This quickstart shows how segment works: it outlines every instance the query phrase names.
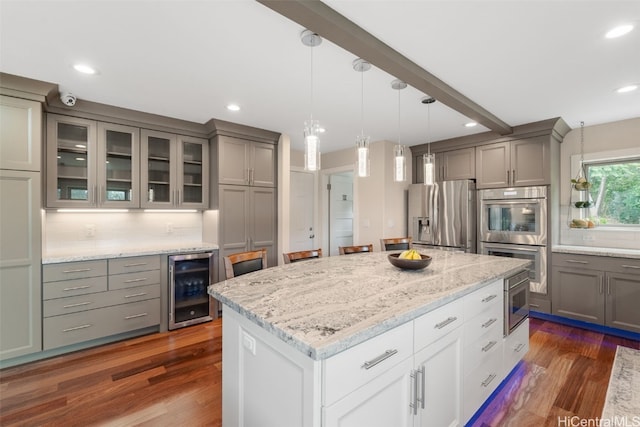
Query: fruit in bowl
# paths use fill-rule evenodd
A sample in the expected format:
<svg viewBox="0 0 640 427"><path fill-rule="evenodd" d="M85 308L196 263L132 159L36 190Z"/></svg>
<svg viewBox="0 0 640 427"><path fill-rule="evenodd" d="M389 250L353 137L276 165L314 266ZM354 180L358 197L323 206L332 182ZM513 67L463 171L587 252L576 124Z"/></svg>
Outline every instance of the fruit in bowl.
<svg viewBox="0 0 640 427"><path fill-rule="evenodd" d="M402 259L406 259L417 260L422 259L420 254L417 250L413 249L409 249L411 250L406 250L400 253L398 257L398 258Z"/></svg>
<svg viewBox="0 0 640 427"><path fill-rule="evenodd" d="M417 270L422 269L426 267L430 264L432 259L430 256L421 254L415 250L411 249L401 252L403 253L393 253L388 255L388 259L391 264L399 268L404 269L408 269Z"/></svg>
<svg viewBox="0 0 640 427"><path fill-rule="evenodd" d="M577 179L572 179L571 181L573 184L575 189L578 190L587 190L591 187L591 183L588 182L585 177L581 177Z"/></svg>

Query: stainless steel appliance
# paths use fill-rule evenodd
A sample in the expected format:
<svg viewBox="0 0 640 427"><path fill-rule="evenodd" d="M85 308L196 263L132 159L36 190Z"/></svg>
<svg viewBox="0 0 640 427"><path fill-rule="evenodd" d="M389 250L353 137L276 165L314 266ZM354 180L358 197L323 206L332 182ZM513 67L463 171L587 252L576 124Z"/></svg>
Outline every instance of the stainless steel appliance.
<svg viewBox="0 0 640 427"><path fill-rule="evenodd" d="M170 299L169 326L170 330L212 320L217 314L217 302L208 295L207 289L217 275L215 273L216 260L213 251L201 253L169 256L169 293Z"/></svg>
<svg viewBox="0 0 640 427"><path fill-rule="evenodd" d="M527 271L522 271L504 280L504 312L505 316L504 323L504 335L506 336L513 332L529 315L529 280Z"/></svg>
<svg viewBox="0 0 640 427"><path fill-rule="evenodd" d="M408 214L409 234L412 238L414 243L443 249L458 250L476 253L476 199L475 182L468 180L438 181L433 185L414 184L409 187Z"/></svg>
<svg viewBox="0 0 640 427"><path fill-rule="evenodd" d="M543 294L547 294L547 232L548 228L547 219L547 187L543 186L515 188L480 190L478 196L480 204L478 218L479 230L478 235L479 245L478 252L484 254L525 259L532 262L529 272L530 291Z"/></svg>

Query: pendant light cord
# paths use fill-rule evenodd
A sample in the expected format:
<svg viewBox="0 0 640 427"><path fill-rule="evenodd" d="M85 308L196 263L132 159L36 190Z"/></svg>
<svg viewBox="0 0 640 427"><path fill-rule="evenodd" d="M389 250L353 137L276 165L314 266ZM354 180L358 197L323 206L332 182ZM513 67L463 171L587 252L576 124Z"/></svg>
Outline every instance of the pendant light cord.
<svg viewBox="0 0 640 427"><path fill-rule="evenodd" d="M313 118L313 46L310 46L310 119L312 122Z"/></svg>
<svg viewBox="0 0 640 427"><path fill-rule="evenodd" d="M364 127L363 129L364 123L364 87L363 89L364 83L364 71L365 70L361 71L361 136L364 137Z"/></svg>
<svg viewBox="0 0 640 427"><path fill-rule="evenodd" d="M401 114L401 110L400 95L401 90L399 88L398 93L398 145L402 144L401 143L400 132L401 125L400 127Z"/></svg>
<svg viewBox="0 0 640 427"><path fill-rule="evenodd" d="M431 145L430 138L430 107L431 103L427 104L427 134L428 152L429 157L430 155L430 143Z"/></svg>
<svg viewBox="0 0 640 427"><path fill-rule="evenodd" d="M580 171L578 175L583 176L586 180L586 174L584 168L584 121L580 121L581 127L581 134L580 153L581 157L580 164Z"/></svg>

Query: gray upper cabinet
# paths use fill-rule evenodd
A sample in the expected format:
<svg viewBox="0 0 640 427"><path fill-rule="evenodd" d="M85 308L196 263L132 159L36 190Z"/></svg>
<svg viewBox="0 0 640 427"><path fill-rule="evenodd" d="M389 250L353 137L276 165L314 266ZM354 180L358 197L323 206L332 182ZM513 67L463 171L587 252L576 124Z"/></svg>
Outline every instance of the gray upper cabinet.
<svg viewBox="0 0 640 427"><path fill-rule="evenodd" d="M204 183L209 183L209 145L207 140L202 139L143 129L141 135L141 190L142 195L141 206L145 208L166 208L177 209L181 208L204 209L208 207L208 193L205 189Z"/></svg>
<svg viewBox="0 0 640 427"><path fill-rule="evenodd" d="M276 187L276 158L275 145L221 135L217 137L218 155L218 184Z"/></svg>
<svg viewBox="0 0 640 427"><path fill-rule="evenodd" d="M139 128L99 122L79 118L50 114L47 117L47 186L46 201L47 207L112 208L139 208Z"/></svg>
<svg viewBox="0 0 640 427"><path fill-rule="evenodd" d="M550 184L550 159L549 138L544 136L522 139L486 145L476 147L476 170L477 188L492 188L543 185Z"/></svg>
<svg viewBox="0 0 640 427"><path fill-rule="evenodd" d="M451 180L472 179L476 178L475 170L476 166L475 159L475 148L468 148L443 152L436 154L436 179L440 181Z"/></svg>
<svg viewBox="0 0 640 427"><path fill-rule="evenodd" d="M41 180L42 112L40 103L1 95L0 100L0 200L0 265L0 362L42 351L41 303Z"/></svg>

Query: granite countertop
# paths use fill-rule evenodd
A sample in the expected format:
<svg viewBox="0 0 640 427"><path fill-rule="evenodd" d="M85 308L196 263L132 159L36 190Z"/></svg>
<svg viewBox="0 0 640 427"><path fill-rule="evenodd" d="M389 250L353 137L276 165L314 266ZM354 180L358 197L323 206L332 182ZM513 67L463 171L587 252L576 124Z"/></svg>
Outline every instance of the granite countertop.
<svg viewBox="0 0 640 427"><path fill-rule="evenodd" d="M554 245L552 248L552 252L560 253L577 254L601 256L617 257L624 258L640 259L640 250L634 249L602 248L604 247L573 246L569 245Z"/></svg>
<svg viewBox="0 0 640 427"><path fill-rule="evenodd" d="M120 248L100 248L89 250L77 250L51 251L43 254L42 264L51 264L67 262L84 261L100 259L108 259L130 257L135 256L190 253L215 250L219 249L218 245L210 243L188 243L183 245L178 244L151 246L141 246L139 247L131 246Z"/></svg>
<svg viewBox="0 0 640 427"><path fill-rule="evenodd" d="M518 259L432 250L419 250L434 259L425 270L401 270L391 265L386 258L389 253L379 252L327 257L278 266L254 272L209 286L209 294L264 329L315 360L324 359L413 319L486 285L497 279L521 271L530 262Z"/></svg>

